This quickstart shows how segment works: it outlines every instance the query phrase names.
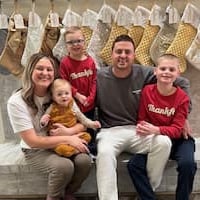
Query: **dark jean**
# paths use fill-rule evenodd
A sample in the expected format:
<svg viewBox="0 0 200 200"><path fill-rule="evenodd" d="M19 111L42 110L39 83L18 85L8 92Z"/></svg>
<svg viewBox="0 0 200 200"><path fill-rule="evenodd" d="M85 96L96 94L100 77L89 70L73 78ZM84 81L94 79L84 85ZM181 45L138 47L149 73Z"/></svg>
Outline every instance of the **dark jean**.
<svg viewBox="0 0 200 200"><path fill-rule="evenodd" d="M89 147L90 153L94 154L92 155L97 155L97 148L96 139L96 135L98 130L94 130L89 128L88 127L87 132L89 132L91 136L91 140L89 144L88 145L88 149ZM92 120L97 120L98 117L95 115L97 115L96 111L97 112L95 108L89 111L84 113L85 116Z"/></svg>
<svg viewBox="0 0 200 200"><path fill-rule="evenodd" d="M178 178L176 192L176 200L189 200L189 196L192 191L194 178L196 171L197 167L196 163L194 159L195 146L195 142L193 138L190 137L188 140L182 139L176 139L172 140L172 147L170 157L170 159L174 160L177 162L177 166ZM127 167L133 183L139 196L142 200L155 200L156 198L149 181L146 170L147 155L141 154L134 154L128 163Z"/></svg>

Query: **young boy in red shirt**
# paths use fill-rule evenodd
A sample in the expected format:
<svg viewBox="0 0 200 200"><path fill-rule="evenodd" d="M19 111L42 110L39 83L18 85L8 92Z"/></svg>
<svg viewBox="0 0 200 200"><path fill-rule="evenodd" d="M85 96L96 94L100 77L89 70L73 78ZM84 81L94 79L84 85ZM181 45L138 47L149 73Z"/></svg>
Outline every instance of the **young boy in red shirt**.
<svg viewBox="0 0 200 200"><path fill-rule="evenodd" d="M84 114L84 115L93 120L94 118L95 108L96 86L96 67L93 59L86 53L85 46L85 39L80 27L72 26L67 29L64 35L67 50L68 54L61 60L59 70L60 77L69 81L72 87L72 94L76 101L80 109ZM90 149L93 154L96 154L95 143L94 145L95 139L95 131L88 129L92 137L92 140L89 146Z"/></svg>

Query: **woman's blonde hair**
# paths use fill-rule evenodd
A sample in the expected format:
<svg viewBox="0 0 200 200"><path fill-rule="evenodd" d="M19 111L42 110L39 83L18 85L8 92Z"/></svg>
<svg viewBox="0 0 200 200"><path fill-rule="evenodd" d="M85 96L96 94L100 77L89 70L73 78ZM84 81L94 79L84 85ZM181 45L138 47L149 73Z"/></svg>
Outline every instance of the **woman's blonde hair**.
<svg viewBox="0 0 200 200"><path fill-rule="evenodd" d="M48 55L44 53L40 52L39 53L33 54L30 58L28 64L25 68L22 77L22 97L24 101L25 101L28 106L32 108L34 113L36 114L38 110L38 109L34 101L34 84L32 80L32 76L33 70L34 70L37 63L43 58L47 58L51 62L54 69L55 75L55 79L57 76L57 72L58 64L55 59Z"/></svg>

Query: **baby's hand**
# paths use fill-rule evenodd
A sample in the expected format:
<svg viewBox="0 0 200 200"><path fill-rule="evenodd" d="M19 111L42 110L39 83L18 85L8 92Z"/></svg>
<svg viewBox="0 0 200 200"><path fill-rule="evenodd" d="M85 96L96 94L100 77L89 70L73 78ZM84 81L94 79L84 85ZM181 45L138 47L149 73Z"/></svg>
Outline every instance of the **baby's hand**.
<svg viewBox="0 0 200 200"><path fill-rule="evenodd" d="M89 104L87 100L85 100L84 104L83 102L84 107L90 106L89 105Z"/></svg>
<svg viewBox="0 0 200 200"><path fill-rule="evenodd" d="M47 126L47 125L50 120L50 115L48 114L46 114L42 116L40 122L41 126L43 127Z"/></svg>
<svg viewBox="0 0 200 200"><path fill-rule="evenodd" d="M94 121L94 126L96 129L101 128L101 125L99 121Z"/></svg>
<svg viewBox="0 0 200 200"><path fill-rule="evenodd" d="M87 97L77 92L75 97L83 106L84 104L87 99Z"/></svg>

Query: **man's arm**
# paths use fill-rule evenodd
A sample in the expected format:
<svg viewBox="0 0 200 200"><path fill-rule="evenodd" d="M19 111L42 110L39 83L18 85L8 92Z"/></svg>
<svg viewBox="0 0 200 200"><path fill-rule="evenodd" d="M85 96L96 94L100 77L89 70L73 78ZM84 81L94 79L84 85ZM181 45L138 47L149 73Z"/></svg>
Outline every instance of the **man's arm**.
<svg viewBox="0 0 200 200"><path fill-rule="evenodd" d="M178 86L186 92L190 100L189 105L189 113L191 112L192 108L192 103L190 95L190 83L188 79L184 77L180 77L182 76L178 77L174 83L177 87Z"/></svg>

